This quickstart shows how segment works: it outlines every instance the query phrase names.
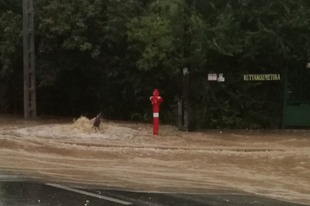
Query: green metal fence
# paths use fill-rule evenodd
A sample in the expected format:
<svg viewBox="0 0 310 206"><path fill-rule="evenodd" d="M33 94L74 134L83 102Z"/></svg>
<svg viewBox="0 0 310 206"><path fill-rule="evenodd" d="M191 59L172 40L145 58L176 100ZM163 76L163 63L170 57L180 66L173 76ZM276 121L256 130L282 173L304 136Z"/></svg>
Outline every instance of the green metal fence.
<svg viewBox="0 0 310 206"><path fill-rule="evenodd" d="M310 68L299 68L297 69L286 69L284 76L284 98L283 119L283 128L288 127L310 127Z"/></svg>

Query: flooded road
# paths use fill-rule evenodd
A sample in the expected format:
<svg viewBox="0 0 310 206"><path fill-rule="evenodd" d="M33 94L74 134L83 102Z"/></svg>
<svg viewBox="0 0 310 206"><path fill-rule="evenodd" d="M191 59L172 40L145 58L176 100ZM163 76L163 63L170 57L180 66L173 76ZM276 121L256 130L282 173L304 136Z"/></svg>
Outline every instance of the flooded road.
<svg viewBox="0 0 310 206"><path fill-rule="evenodd" d="M168 126L160 126L160 134L157 138L152 135L152 125L115 122L106 122L100 126L100 133L95 133L91 131L92 122L84 117L75 121L69 120L42 120L27 122L19 118L5 117L0 117L0 173L12 173L38 180L62 182L67 184L74 183L94 185L103 188L110 188L143 191L153 191L202 193L211 189L242 191L277 199L310 204L310 132L261 132L239 131L212 131L204 133L192 133L178 132L175 128Z"/></svg>

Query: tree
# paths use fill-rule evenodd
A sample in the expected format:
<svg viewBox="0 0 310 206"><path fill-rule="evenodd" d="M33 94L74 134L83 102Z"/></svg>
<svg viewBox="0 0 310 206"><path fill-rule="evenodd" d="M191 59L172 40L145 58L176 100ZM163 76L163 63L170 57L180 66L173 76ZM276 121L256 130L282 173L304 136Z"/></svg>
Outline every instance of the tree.
<svg viewBox="0 0 310 206"><path fill-rule="evenodd" d="M38 86L38 114L68 115L97 114L99 110L107 117L117 119L129 119L150 120L151 113L149 97L156 87L164 98L164 103L161 107L163 122L174 122L176 99L182 96L181 88L182 70L185 66L189 66L191 83L191 97L197 104L198 121L200 128L267 128L279 126L281 114L282 85L274 83L246 83L242 81L242 75L248 73L281 73L284 67L303 67L309 56L309 19L310 3L306 0L270 1L228 0L222 1L206 0L145 0L141 1L121 0L117 1L81 0L76 1L40 0L34 1L35 11L37 80ZM16 0L0 0L0 80L7 92L0 94L3 105L9 105L5 111L22 112L22 33L21 2ZM207 73L225 73L226 83L207 82Z"/></svg>

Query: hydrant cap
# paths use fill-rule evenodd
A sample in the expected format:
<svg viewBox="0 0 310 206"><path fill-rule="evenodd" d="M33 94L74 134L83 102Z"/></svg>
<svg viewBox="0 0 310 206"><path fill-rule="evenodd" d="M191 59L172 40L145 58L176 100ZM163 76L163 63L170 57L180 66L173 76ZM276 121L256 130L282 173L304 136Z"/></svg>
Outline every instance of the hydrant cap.
<svg viewBox="0 0 310 206"><path fill-rule="evenodd" d="M153 93L154 96L159 96L159 93L157 89L155 89Z"/></svg>

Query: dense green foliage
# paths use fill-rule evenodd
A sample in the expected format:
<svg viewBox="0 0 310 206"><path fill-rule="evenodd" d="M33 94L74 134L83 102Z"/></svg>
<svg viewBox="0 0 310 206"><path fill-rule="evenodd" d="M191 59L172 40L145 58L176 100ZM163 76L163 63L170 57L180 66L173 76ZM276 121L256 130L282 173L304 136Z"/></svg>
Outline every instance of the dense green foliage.
<svg viewBox="0 0 310 206"><path fill-rule="evenodd" d="M167 123L175 123L177 99L182 97L182 68L189 66L191 88L191 97L196 105L198 124L200 128L274 128L280 126L282 107L283 86L281 82L243 82L242 74L257 73L282 73L284 68L294 69L298 67L304 67L310 54L310 2L306 0L173 0L65 0L34 0L35 8L37 91L38 115L57 115L68 116L93 115L102 110L106 118L114 119L151 121L151 106L149 99L154 88L158 88L164 99L161 109L161 120ZM23 104L22 19L22 2L15 0L0 0L0 112L15 113L22 113ZM224 73L226 83L208 82L206 77L209 72Z"/></svg>

